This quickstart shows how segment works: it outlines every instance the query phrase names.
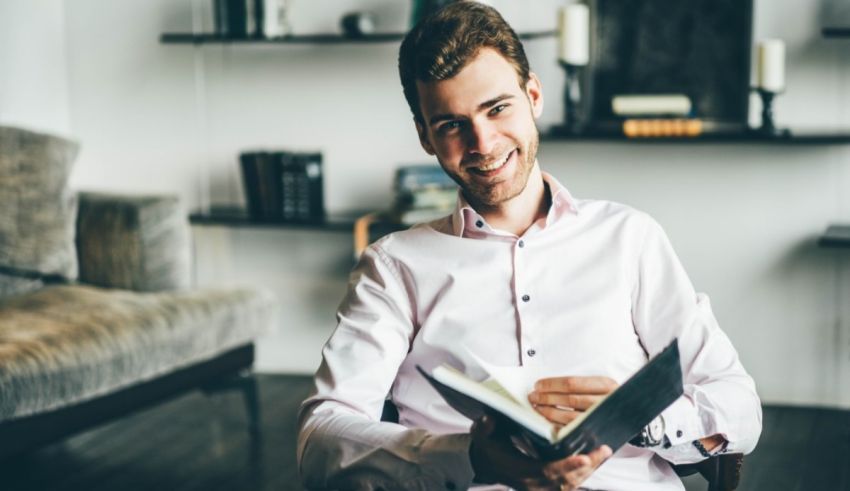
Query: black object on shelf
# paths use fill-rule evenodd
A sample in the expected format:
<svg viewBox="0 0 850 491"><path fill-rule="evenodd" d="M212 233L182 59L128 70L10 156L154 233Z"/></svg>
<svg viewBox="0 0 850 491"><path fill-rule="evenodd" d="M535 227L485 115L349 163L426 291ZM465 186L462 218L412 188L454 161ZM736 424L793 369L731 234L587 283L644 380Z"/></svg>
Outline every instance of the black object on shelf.
<svg viewBox="0 0 850 491"><path fill-rule="evenodd" d="M850 131L843 133L810 133L794 131L787 134L771 135L765 135L754 130L742 132L706 133L693 137L644 137L628 138L621 133L607 132L586 132L580 135L574 135L549 132L541 135L541 142L607 142L649 144L681 144L734 143L776 145L843 145L850 144Z"/></svg>
<svg viewBox="0 0 850 491"><path fill-rule="evenodd" d="M667 0L591 0L589 4L592 12L591 60L586 80L590 102L587 131L595 131L598 124L604 125L623 119L613 112L612 101L614 96L673 94L687 96L693 105L691 117L711 124L736 125L739 132L745 130L749 111L750 61L752 30L752 0L691 0L684 2L671 2Z"/></svg>
<svg viewBox="0 0 850 491"><path fill-rule="evenodd" d="M563 125L557 130L561 133L573 135L578 135L584 131L585 120L585 116L584 112L581 108L582 100L580 76L584 67L576 65L560 60L559 63L563 70L565 75L564 90L564 108Z"/></svg>
<svg viewBox="0 0 850 491"><path fill-rule="evenodd" d="M318 153L278 152L246 152L239 155L248 213L254 221L277 221L319 223L324 220L322 155Z"/></svg>
<svg viewBox="0 0 850 491"><path fill-rule="evenodd" d="M830 225L825 232L819 239L818 244L820 247L829 248L850 248L850 225Z"/></svg>
<svg viewBox="0 0 850 491"><path fill-rule="evenodd" d="M244 152L239 157L244 192L250 216L257 220L271 220L282 219L280 172L279 164L275 162L271 153L267 152Z"/></svg>
<svg viewBox="0 0 850 491"><path fill-rule="evenodd" d="M790 131L786 128L779 128L775 126L773 111L773 101L777 94L776 92L760 88L755 89L762 101L761 126L755 130L762 135L769 138L786 137L790 136Z"/></svg>
<svg viewBox="0 0 850 491"><path fill-rule="evenodd" d="M831 38L850 37L850 27L828 27L822 29L822 34L824 37Z"/></svg>
<svg viewBox="0 0 850 491"><path fill-rule="evenodd" d="M263 0L212 0L215 30L218 35L233 38L261 37L264 17L263 8Z"/></svg>
<svg viewBox="0 0 850 491"><path fill-rule="evenodd" d="M350 37L340 34L315 34L293 35L271 38L258 37L254 38L241 37L234 37L213 33L163 33L160 38L160 42L164 44L215 44L232 43L255 44L259 43L276 44L336 44L400 42L404 37L406 33L378 33L366 34L356 37ZM528 40L555 37L557 31L539 31L519 34L520 39Z"/></svg>

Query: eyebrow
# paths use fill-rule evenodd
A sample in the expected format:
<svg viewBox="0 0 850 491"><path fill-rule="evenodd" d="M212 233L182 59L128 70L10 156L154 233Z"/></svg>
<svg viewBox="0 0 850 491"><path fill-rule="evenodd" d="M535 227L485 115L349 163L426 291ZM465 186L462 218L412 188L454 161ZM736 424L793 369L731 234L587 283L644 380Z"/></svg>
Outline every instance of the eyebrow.
<svg viewBox="0 0 850 491"><path fill-rule="evenodd" d="M477 110L480 111L484 110L496 105L502 101L515 98L515 95L504 93L479 104ZM439 114L431 117L428 124L432 126L442 121L458 119L461 116L454 114L448 113L446 114Z"/></svg>

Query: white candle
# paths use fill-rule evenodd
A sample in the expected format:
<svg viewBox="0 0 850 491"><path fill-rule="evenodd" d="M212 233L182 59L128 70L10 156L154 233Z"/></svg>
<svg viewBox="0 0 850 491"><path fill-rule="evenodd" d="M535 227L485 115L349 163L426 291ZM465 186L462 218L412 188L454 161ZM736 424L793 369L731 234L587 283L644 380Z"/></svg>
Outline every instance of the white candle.
<svg viewBox="0 0 850 491"><path fill-rule="evenodd" d="M785 43L781 40L775 39L760 41L758 48L758 87L767 91L776 93L782 91L785 86Z"/></svg>
<svg viewBox="0 0 850 491"><path fill-rule="evenodd" d="M559 13L559 51L558 55L560 60L569 64L582 66L587 64L589 60L589 9L585 4L573 3L562 8Z"/></svg>

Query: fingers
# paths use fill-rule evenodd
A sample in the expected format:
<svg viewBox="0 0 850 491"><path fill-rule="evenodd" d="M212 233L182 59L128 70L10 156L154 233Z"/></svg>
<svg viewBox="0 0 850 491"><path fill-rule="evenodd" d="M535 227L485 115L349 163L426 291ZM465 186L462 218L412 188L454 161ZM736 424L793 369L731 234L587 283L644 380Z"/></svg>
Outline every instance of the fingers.
<svg viewBox="0 0 850 491"><path fill-rule="evenodd" d="M561 489L575 489L590 476L599 465L612 455L612 451L606 444L585 455L575 455L559 461L553 462L544 467L543 471L546 478L552 482L562 484Z"/></svg>
<svg viewBox="0 0 850 491"><path fill-rule="evenodd" d="M541 379L535 383L535 392L550 392L574 394L590 394L603 395L611 392L618 387L618 383L609 377L599 376L570 376L566 377L554 377Z"/></svg>
<svg viewBox="0 0 850 491"><path fill-rule="evenodd" d="M535 406L535 410L551 422L561 425L566 425L572 422L576 418L580 416L584 412L550 406Z"/></svg>
<svg viewBox="0 0 850 491"><path fill-rule="evenodd" d="M590 458L592 467L595 469L611 456L613 452L612 452L611 448L606 445L604 445L591 452L588 456Z"/></svg>
<svg viewBox="0 0 850 491"><path fill-rule="evenodd" d="M583 411L589 408L602 398L598 395L591 395L573 394L549 392L540 392L534 391L529 394L528 398L531 403L536 405L559 406L566 408L570 408Z"/></svg>

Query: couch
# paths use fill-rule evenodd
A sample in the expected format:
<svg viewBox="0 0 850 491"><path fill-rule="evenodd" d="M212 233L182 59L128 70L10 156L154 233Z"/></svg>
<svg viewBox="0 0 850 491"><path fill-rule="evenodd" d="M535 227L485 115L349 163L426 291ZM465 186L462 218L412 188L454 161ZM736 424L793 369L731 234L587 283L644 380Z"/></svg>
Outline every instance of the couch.
<svg viewBox="0 0 850 491"><path fill-rule="evenodd" d="M78 146L69 140L17 128L0 126L0 459L36 447L194 389L237 385L244 389L254 429L257 422L256 388L248 374L254 358L254 340L272 325L276 304L269 293L252 289L191 289L191 249L189 224L175 196L122 196L100 193L76 193L68 190L67 182Z"/></svg>

